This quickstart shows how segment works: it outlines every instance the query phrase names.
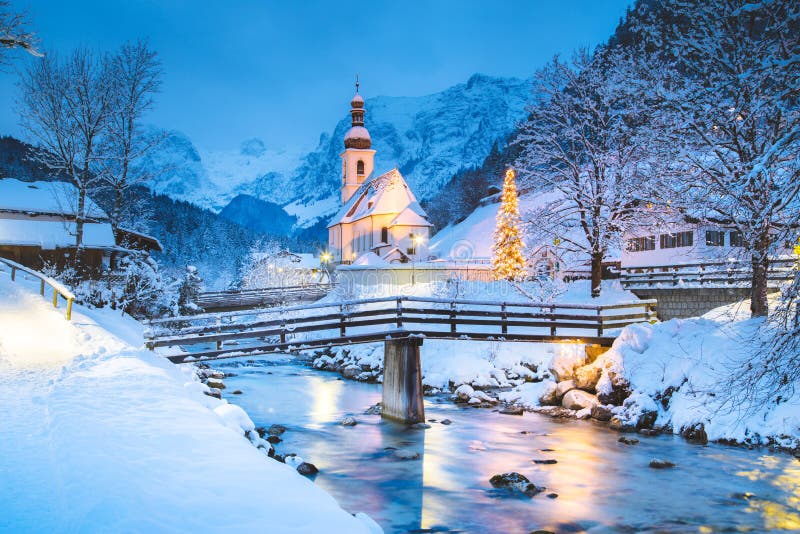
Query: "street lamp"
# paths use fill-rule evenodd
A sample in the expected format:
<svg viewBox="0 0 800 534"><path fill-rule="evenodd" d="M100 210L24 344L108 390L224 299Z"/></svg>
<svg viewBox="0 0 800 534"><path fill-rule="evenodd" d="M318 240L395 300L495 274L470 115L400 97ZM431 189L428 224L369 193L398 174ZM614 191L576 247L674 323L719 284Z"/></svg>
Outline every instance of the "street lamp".
<svg viewBox="0 0 800 534"><path fill-rule="evenodd" d="M328 277L328 281L330 281L330 277L329 266L330 262L332 262L333 258L333 254L328 251L325 251L320 254L320 261L326 274Z"/></svg>

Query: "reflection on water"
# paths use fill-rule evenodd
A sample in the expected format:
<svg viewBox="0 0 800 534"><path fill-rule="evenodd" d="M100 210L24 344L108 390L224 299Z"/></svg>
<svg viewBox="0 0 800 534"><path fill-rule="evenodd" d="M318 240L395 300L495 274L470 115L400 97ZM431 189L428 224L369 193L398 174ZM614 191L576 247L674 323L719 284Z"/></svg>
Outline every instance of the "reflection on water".
<svg viewBox="0 0 800 534"><path fill-rule="evenodd" d="M283 424L289 428L276 448L279 453L295 452L321 469L314 481L335 497L345 510L366 512L382 525L387 533L420 531L497 532L507 533L546 529L558 532L675 532L764 531L772 529L800 529L800 462L788 456L714 445L702 448L671 436L643 437L637 446L618 444L618 435L592 422L559 421L528 413L521 417L501 415L488 410L459 407L441 399L426 399L426 413L432 428L423 430L383 421L379 416L363 414L364 410L380 400L380 385L345 382L335 375L304 368L283 355L247 365L234 361L227 363L238 376L226 379L227 391L242 390L243 394L227 398L245 409L257 425ZM516 470L547 491L529 500L492 489L488 482L491 475ZM677 469L655 471L647 466L652 457L675 461ZM394 449L419 451L419 460L397 460ZM354 427L340 427L338 420L352 414L360 423ZM557 465L534 465L532 459L556 458ZM451 426L438 423L450 418Z"/></svg>

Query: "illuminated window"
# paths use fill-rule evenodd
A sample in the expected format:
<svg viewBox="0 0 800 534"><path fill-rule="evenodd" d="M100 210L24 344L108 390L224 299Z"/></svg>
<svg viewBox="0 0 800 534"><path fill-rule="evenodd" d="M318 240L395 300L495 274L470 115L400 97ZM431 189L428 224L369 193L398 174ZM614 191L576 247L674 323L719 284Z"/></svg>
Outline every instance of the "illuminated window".
<svg viewBox="0 0 800 534"><path fill-rule="evenodd" d="M655 250L655 235L650 235L652 236L648 236L633 238L629 239L627 248L629 252L637 252Z"/></svg>

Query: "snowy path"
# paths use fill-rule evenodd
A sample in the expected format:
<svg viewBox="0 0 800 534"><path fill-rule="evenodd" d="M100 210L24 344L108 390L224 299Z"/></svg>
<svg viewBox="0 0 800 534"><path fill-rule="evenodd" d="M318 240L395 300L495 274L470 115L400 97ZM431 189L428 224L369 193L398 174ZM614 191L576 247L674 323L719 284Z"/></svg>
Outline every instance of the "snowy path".
<svg viewBox="0 0 800 534"><path fill-rule="evenodd" d="M334 499L288 466L268 459L243 436L241 428L252 424L244 413L201 393L202 386L193 380L188 367L178 368L141 349L141 330L138 323L115 312L76 308L73 323L69 323L43 299L20 284L11 284L5 272L0 275L0 498L0 532L181 532L185 531L298 532L369 532L367 524L342 510Z"/></svg>

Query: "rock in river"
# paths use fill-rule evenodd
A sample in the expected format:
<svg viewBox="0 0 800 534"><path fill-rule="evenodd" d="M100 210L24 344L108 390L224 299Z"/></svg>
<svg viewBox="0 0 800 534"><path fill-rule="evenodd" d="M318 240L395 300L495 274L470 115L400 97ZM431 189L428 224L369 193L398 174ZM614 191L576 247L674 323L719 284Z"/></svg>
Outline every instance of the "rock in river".
<svg viewBox="0 0 800 534"><path fill-rule="evenodd" d="M562 399L562 407L573 410L581 410L595 406L599 403L595 396L582 390L573 389L567 392Z"/></svg>
<svg viewBox="0 0 800 534"><path fill-rule="evenodd" d="M313 464L307 462L303 462L298 465L296 469L298 473L305 476L309 476L319 473L318 468Z"/></svg>
<svg viewBox="0 0 800 534"><path fill-rule="evenodd" d="M345 417L340 421L340 425L348 427L356 426L358 423L356 419L352 417L348 416L346 417Z"/></svg>
<svg viewBox="0 0 800 534"><path fill-rule="evenodd" d="M618 442L628 445L634 445L639 443L639 440L635 438L630 438L625 436L621 436L618 440Z"/></svg>
<svg viewBox="0 0 800 534"><path fill-rule="evenodd" d="M416 451L408 449L397 449L392 452L392 456L397 459L402 460L414 460L419 458L420 454Z"/></svg>
<svg viewBox="0 0 800 534"><path fill-rule="evenodd" d="M500 414L513 415L523 415L524 411L522 407L516 405L512 405L504 408L499 411Z"/></svg>
<svg viewBox="0 0 800 534"><path fill-rule="evenodd" d="M275 436L281 435L286 431L286 427L282 425L278 424L273 424L267 429L267 433L270 435L277 435Z"/></svg>
<svg viewBox="0 0 800 534"><path fill-rule="evenodd" d="M649 464L649 467L657 469L661 469L677 467L674 463L666 460L660 459L652 459Z"/></svg>
<svg viewBox="0 0 800 534"><path fill-rule="evenodd" d="M490 484L496 488L505 488L522 493L531 497L545 490L546 488L537 486L529 481L525 476L515 472L511 472L495 475L490 480Z"/></svg>

